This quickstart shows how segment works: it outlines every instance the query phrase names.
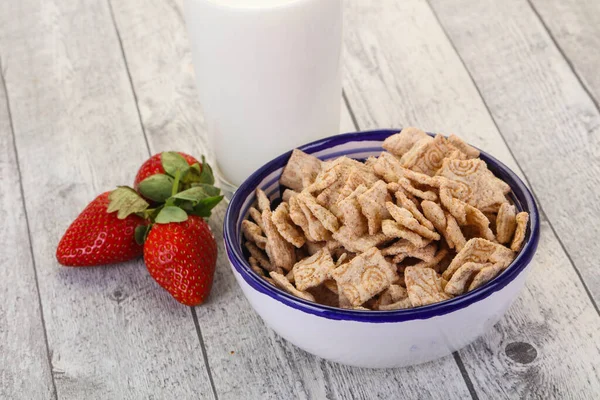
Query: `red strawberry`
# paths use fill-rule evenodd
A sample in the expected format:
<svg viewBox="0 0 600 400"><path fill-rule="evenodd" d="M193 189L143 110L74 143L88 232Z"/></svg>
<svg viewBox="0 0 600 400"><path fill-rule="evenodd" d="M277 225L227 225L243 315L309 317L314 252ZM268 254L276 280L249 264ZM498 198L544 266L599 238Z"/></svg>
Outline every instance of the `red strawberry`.
<svg viewBox="0 0 600 400"><path fill-rule="evenodd" d="M183 304L193 306L202 304L211 291L217 256L217 246L213 235L208 224L200 217L189 215L184 222L171 222L164 224L158 223L153 226L149 233L144 246L144 260L151 276L179 302Z"/></svg>
<svg viewBox="0 0 600 400"><path fill-rule="evenodd" d="M140 182L149 177L156 174L165 174L165 170L162 164L161 157L162 152L154 155L144 162L138 171L134 181L134 189L138 191ZM176 152L179 154L185 159L190 166L196 163L200 163L195 158L187 154L180 152Z"/></svg>
<svg viewBox="0 0 600 400"><path fill-rule="evenodd" d="M143 247L135 242L134 232L137 226L146 224L144 219L134 214L129 215L123 219L119 219L116 212L107 213L110 192L105 192L92 201L71 224L60 241L56 252L56 256L59 263L65 266L93 266L122 262L141 256Z"/></svg>

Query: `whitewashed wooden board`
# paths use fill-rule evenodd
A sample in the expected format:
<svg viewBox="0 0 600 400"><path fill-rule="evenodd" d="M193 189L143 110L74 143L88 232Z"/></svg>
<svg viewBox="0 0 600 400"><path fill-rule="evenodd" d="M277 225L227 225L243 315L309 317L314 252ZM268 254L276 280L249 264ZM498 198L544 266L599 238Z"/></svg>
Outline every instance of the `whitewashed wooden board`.
<svg viewBox="0 0 600 400"><path fill-rule="evenodd" d="M444 32L436 22L436 17L425 1L404 1L382 0L376 3L350 2L347 27L346 89L349 101L361 127L418 125L434 131L449 132L450 129L492 153L523 176L461 61ZM553 398L585 398L588 393L600 392L599 362L600 319L567 257L548 225L544 222L541 245L525 292L500 323L488 334L459 353L479 398ZM538 356L527 365L517 361L527 360L526 346L507 345L522 341L537 350ZM402 26L402 35L396 40L389 40L398 28ZM474 4L456 8L463 11L474 9ZM449 9L446 15L456 15L458 11ZM566 322L581 317L576 324ZM480 37L483 42L488 37L482 33ZM541 384L546 382L560 382L555 384ZM515 348L522 351L511 352Z"/></svg>
<svg viewBox="0 0 600 400"><path fill-rule="evenodd" d="M200 393L205 398L213 398L201 349L189 308L177 304L150 278L141 261L103 268L68 269L59 267L54 256L57 242L69 223L87 203L98 194L119 184L131 182L138 166L148 155L137 113L135 101L107 3L103 1L72 2L56 0L39 3L34 1L3 2L0 14L0 44L4 77L9 98L35 263L56 391L60 399L168 398ZM41 393L48 392L47 384L36 378L36 371L24 368L22 374ZM21 204L16 192L14 206ZM29 268L25 254L23 268ZM29 251L26 243L21 251ZM41 356L39 363L48 363ZM26 281L13 282L22 286Z"/></svg>
<svg viewBox="0 0 600 400"><path fill-rule="evenodd" d="M600 174L600 113L526 0L508 0L501 2L490 0L455 0L443 1L433 0L433 4L441 21L469 70L496 122L528 177L543 209L597 304L600 299L600 278L597 255L600 251L599 202L592 200L598 198L597 184Z"/></svg>
<svg viewBox="0 0 600 400"><path fill-rule="evenodd" d="M598 74L598 67L600 60L600 2L593 0L531 0L530 4L541 19L544 25L566 59L595 101L597 108L600 101L600 74Z"/></svg>
<svg viewBox="0 0 600 400"><path fill-rule="evenodd" d="M429 389L431 398L444 398L448 393L460 397L468 395L467 389L451 356L433 365L402 370L376 371L348 368L320 360L298 349L276 336L250 308L229 269L224 250L221 246L214 288L209 303L196 309L217 394L221 398L346 398L350 392L361 398L372 396L388 397L418 396L421 388L442 375L453 385L434 385ZM153 152L172 148L185 149L195 153L207 151L203 144L192 148L196 136L203 136L201 110L198 104L186 32L181 20L181 2L153 1L148 8L140 1L127 4L113 2L113 10L132 77L148 139ZM342 98L341 133L356 130ZM217 237L222 237L223 204L211 219L211 225ZM181 113L160 117L161 111L173 109L178 104L186 104L189 108ZM172 127L184 126L193 116L197 124L187 129L176 130ZM167 64L175 73L164 72ZM161 131L154 130L152 126L161 126ZM140 16L140 10L144 10L145 17Z"/></svg>
<svg viewBox="0 0 600 400"><path fill-rule="evenodd" d="M30 246L29 235L20 182L20 173L16 158L10 116L9 103L3 79L0 72L0 243L2 247L0 251L0 270L2 274L0 281L0 358L0 398L5 399L15 398L20 395L26 398L51 398L55 396L55 392L51 374L42 314L37 289L37 279ZM0 71L3 71L1 59L0 60Z"/></svg>
<svg viewBox="0 0 600 400"><path fill-rule="evenodd" d="M433 131L455 132L495 155L523 176L522 166L547 213L543 220L540 247L525 289L505 318L484 337L453 356L413 368L375 371L345 367L313 357L279 338L253 313L231 274L221 245L214 290L207 304L194 308L179 306L151 280L140 261L108 268L60 269L54 260L54 247L67 224L97 193L131 181L138 165L151 153L173 149L211 156L195 86L180 0L89 0L80 4L62 0L38 2L9 0L0 4L0 64L6 87L0 87L0 205L12 212L0 232L0 242L15 248L0 264L8 273L0 284L0 356L9 358L0 367L0 397L5 398L274 398L338 399L357 398L593 398L600 390L600 317L582 282L594 291L593 255L597 245L589 233L577 236L578 226L590 227L595 211L582 206L571 220L559 206L584 202L584 195L599 195L596 186L577 190L586 183L577 175L552 194L547 165L556 166L563 174L578 172L586 156L597 161L600 145L592 128L586 154L578 146L561 162L548 146L554 142L571 151L569 132L583 133L581 126L595 126L598 112L541 23L525 0L503 3L462 0L346 1L345 78L340 131L414 125ZM549 28L568 32L557 40L592 95L594 56L582 55L591 45L586 32L595 32L596 4L552 1L534 3ZM224 203L210 221L216 236L221 236ZM584 26L579 29L556 18L552 10L561 10ZM24 197L4 194L19 185L19 168ZM534 136L523 138L532 123L539 123ZM593 247L574 249L576 238ZM16 340L26 329L29 340ZM569 34L581 38L573 45ZM10 323L18 316L20 325Z"/></svg>

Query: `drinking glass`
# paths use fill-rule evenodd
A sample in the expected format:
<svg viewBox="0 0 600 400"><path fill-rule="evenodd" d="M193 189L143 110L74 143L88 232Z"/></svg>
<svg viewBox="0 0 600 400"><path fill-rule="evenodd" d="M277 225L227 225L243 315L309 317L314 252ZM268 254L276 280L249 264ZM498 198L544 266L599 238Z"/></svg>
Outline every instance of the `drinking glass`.
<svg viewBox="0 0 600 400"><path fill-rule="evenodd" d="M338 133L340 114L341 80L342 0L185 0L184 11L189 34L198 90L210 141L216 161L215 172L224 190L230 194L254 171L272 158L292 148L313 140Z"/></svg>

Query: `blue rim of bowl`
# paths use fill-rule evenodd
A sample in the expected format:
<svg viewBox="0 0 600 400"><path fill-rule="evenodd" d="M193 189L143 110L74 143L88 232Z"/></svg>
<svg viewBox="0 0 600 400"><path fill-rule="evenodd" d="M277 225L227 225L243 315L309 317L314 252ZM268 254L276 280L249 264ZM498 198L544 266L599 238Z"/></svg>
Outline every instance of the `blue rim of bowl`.
<svg viewBox="0 0 600 400"><path fill-rule="evenodd" d="M539 215L535 201L530 191L518 176L497 159L482 151L481 158L488 164L488 168L498 177L510 185L518 207L530 213L530 221L523 247L513 262L497 277L481 287L466 294L435 304L408 309L388 311L358 310L344 309L322 305L301 299L273 286L254 272L245 258L241 246L240 228L235 226L244 202L266 176L285 165L292 151L288 151L264 165L242 183L230 201L224 220L224 238L227 255L232 266L253 289L277 301L295 309L317 316L329 319L376 323L384 323L423 319L427 319L460 310L497 292L514 280L525 268L533 258L539 241ZM349 142L372 141L382 141L390 135L398 133L401 129L385 129L342 134L315 141L299 147L300 150L312 153Z"/></svg>

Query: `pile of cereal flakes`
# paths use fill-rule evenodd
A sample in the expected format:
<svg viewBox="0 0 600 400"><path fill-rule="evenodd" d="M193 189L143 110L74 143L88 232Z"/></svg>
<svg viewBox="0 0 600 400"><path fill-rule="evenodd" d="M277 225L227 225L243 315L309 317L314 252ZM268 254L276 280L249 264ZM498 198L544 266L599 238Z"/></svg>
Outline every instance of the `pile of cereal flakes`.
<svg viewBox="0 0 600 400"><path fill-rule="evenodd" d="M431 137L417 128L407 128L383 141L384 152L378 157L370 157L364 163L345 157L324 161L295 149L280 178L280 184L285 187L282 202L273 210L265 193L257 189L257 208L250 208L249 219L243 221L242 229L252 269L269 282L297 297L329 306L363 310L394 310L421 306L447 300L473 290L488 282L508 267L523 244L529 218L526 212L518 212L507 196L511 189L506 183L494 176L476 150L454 135Z"/></svg>

